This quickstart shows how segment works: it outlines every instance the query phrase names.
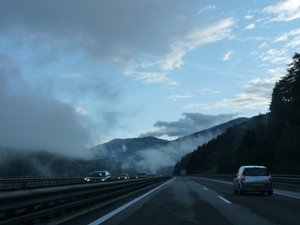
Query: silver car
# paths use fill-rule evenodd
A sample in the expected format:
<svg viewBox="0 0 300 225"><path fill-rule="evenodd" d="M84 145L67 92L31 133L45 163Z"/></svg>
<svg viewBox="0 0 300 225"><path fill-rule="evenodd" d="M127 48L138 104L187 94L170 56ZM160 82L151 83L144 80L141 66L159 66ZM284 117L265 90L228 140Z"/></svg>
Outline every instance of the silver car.
<svg viewBox="0 0 300 225"><path fill-rule="evenodd" d="M246 166L241 166L238 171L233 181L233 189L234 193L237 193L242 194L246 192L260 192L261 194L268 193L269 197L273 195L273 188L271 175L268 172L266 167L264 166L253 165L250 165Z"/></svg>

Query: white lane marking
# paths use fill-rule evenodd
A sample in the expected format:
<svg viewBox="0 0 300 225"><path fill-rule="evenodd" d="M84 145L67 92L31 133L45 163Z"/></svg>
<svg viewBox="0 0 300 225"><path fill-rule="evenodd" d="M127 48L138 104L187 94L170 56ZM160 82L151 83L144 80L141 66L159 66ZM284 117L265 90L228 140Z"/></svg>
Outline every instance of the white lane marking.
<svg viewBox="0 0 300 225"><path fill-rule="evenodd" d="M208 189L204 187L202 188L207 191Z"/></svg>
<svg viewBox="0 0 300 225"><path fill-rule="evenodd" d="M98 225L102 223L108 219L115 215L121 211L125 209L131 205L145 197L158 189L165 185L174 180L174 178L169 181L163 184L162 184L154 189L133 200L126 204L109 213L102 217L88 224L89 225Z"/></svg>
<svg viewBox="0 0 300 225"><path fill-rule="evenodd" d="M280 195L293 198L300 199L300 197L295 196L287 194L280 193L276 192L273 193L279 195Z"/></svg>
<svg viewBox="0 0 300 225"><path fill-rule="evenodd" d="M231 204L231 202L224 198L220 196L218 196L220 199L229 204Z"/></svg>

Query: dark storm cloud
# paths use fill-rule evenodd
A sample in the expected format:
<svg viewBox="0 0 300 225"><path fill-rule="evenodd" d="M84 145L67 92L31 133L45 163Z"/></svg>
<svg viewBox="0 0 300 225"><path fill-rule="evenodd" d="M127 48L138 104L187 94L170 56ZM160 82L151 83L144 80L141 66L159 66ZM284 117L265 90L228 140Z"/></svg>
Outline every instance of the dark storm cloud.
<svg viewBox="0 0 300 225"><path fill-rule="evenodd" d="M146 132L140 136L152 136L159 137L165 135L171 137L180 137L191 134L195 132L201 131L212 127L229 121L236 118L237 114L227 114L211 115L207 115L199 113L183 113L184 118L172 122L158 121L154 124L154 127L158 128L156 131Z"/></svg>
<svg viewBox="0 0 300 225"><path fill-rule="evenodd" d="M145 50L149 51L167 51L168 44L161 40L169 41L175 35L179 35L192 24L187 22L190 18L181 16L188 11L195 10L196 2L185 3L185 7L179 6L180 1L161 1L157 0L144 2L136 0L122 1L101 1L91 0L87 1L75 0L47 1L33 0L29 1L17 0L12 1L0 1L0 34L5 35L10 35L12 39L20 42L19 38L34 40L35 46L46 45L51 46L53 58L61 48L68 51L82 50L99 59L107 59L116 55L122 58L124 63L128 62L136 50L140 53Z"/></svg>

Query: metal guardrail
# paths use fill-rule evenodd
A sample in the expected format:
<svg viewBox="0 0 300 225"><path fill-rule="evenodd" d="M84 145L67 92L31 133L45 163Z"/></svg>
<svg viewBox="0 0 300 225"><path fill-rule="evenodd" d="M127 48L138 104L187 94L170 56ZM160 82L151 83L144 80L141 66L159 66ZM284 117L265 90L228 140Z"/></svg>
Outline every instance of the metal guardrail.
<svg viewBox="0 0 300 225"><path fill-rule="evenodd" d="M292 190L296 191L300 191L300 175L283 175L273 174L272 177L273 186L276 188L280 188ZM235 174L193 174L189 176L193 176L206 178L217 179L219 179L229 181L233 181Z"/></svg>
<svg viewBox="0 0 300 225"><path fill-rule="evenodd" d="M31 178L25 177L23 178L12 178L0 179L0 191L7 190L8 190L29 189L43 187L56 186L67 185L85 183L84 178L80 177L39 177Z"/></svg>
<svg viewBox="0 0 300 225"><path fill-rule="evenodd" d="M84 177L0 177L0 192L3 191L21 190L25 190L44 187L69 185L86 183L86 182ZM111 177L110 181L116 181L119 179L116 177ZM136 179L136 177L130 177L130 179Z"/></svg>
<svg viewBox="0 0 300 225"><path fill-rule="evenodd" d="M155 177L157 178L134 179L125 181L107 182L71 185L66 186L43 188L34 189L27 191L14 191L2 193L0 196L0 225L18 225L40 223L45 223L50 219L60 217L73 211L92 206L99 205L104 205L142 189L165 181L172 177Z"/></svg>

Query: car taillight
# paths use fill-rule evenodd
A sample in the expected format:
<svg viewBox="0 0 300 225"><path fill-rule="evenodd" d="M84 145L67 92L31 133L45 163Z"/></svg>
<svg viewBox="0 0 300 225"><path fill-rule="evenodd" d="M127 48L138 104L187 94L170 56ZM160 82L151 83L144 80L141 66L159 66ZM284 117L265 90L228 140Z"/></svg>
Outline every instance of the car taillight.
<svg viewBox="0 0 300 225"><path fill-rule="evenodd" d="M245 180L245 175L243 173L241 176L241 180Z"/></svg>
<svg viewBox="0 0 300 225"><path fill-rule="evenodd" d="M271 174L268 175L270 181L272 178Z"/></svg>

